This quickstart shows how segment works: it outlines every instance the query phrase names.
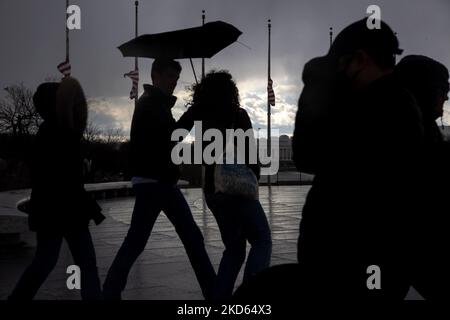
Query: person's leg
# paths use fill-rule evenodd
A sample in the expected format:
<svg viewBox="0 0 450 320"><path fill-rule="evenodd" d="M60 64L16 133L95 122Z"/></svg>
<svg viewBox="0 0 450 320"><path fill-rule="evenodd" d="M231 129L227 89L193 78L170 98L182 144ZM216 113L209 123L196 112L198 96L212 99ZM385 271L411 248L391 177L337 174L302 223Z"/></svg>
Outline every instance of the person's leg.
<svg viewBox="0 0 450 320"><path fill-rule="evenodd" d="M339 294L346 290L347 286L339 287L341 283L337 283L341 277L347 276L341 272L346 269L342 264L347 263L346 256L342 251L340 231L343 223L329 222L335 216L344 216L334 214L330 217L329 211L333 212L330 208L335 205L341 208L340 203L336 203L335 199L330 200L328 189L325 189L315 181L307 196L305 204L303 208L300 222L298 243L297 244L297 256L300 269L299 275L302 285L301 292L311 300L328 298L335 299L340 296L332 295L331 291L340 290ZM333 225L336 227L330 229Z"/></svg>
<svg viewBox="0 0 450 320"><path fill-rule="evenodd" d="M37 247L35 256L32 262L27 268L21 277L15 288L9 297L10 300L31 300L35 295L48 276L55 266L57 262L63 238L62 235L50 234L42 231L37 233Z"/></svg>
<svg viewBox="0 0 450 320"><path fill-rule="evenodd" d="M155 222L161 210L161 204L166 195L160 189L160 184L156 183L147 183L145 184L139 184L134 186L136 197L130 228L125 239L114 260L109 270L103 286L103 292L105 299L120 299L120 294L125 288L129 272L132 266L138 257L144 250Z"/></svg>
<svg viewBox="0 0 450 320"><path fill-rule="evenodd" d="M169 197L163 209L168 218L174 226L185 248L190 261L195 273L205 299L212 299L212 292L216 275L204 245L204 238L193 217L190 209L183 195L178 187L170 187Z"/></svg>
<svg viewBox="0 0 450 320"><path fill-rule="evenodd" d="M303 287L300 281L300 268L298 264L291 263L275 265L263 270L240 285L233 296L233 303L259 303L264 301L271 302L280 302L287 307L289 302L295 305L300 301L309 299L308 295L303 291Z"/></svg>
<svg viewBox="0 0 450 320"><path fill-rule="evenodd" d="M96 262L96 256L94 247L89 229L87 227L83 230L69 233L65 237L72 254L74 262L80 268L81 276L81 295L83 300L98 300L102 298L102 294L101 289Z"/></svg>
<svg viewBox="0 0 450 320"><path fill-rule="evenodd" d="M214 299L217 301L223 301L231 298L235 282L246 256L246 241L244 233L242 219L239 217L238 206L234 198L219 194L215 194L206 196L207 203L217 222L225 248L219 267L214 292Z"/></svg>
<svg viewBox="0 0 450 320"><path fill-rule="evenodd" d="M421 236L415 243L414 250L411 254L411 262L410 262L412 285L424 299L429 300L443 301L450 299L450 293L448 289L450 285L450 278L447 274L450 269L449 259L447 257L449 240L444 230L448 225L442 221L438 221L443 224L440 226L428 224L428 230L421 230L417 234Z"/></svg>
<svg viewBox="0 0 450 320"><path fill-rule="evenodd" d="M251 246L247 260L244 275L244 282L248 280L248 278L264 269L268 268L270 264L272 247L271 232L268 222L263 209L259 201L257 200L243 200L239 206L239 210L244 220L244 226L245 234Z"/></svg>
<svg viewBox="0 0 450 320"><path fill-rule="evenodd" d="M449 282L448 272L449 268L448 259L433 259L434 257L429 260L422 261L420 267L416 267L413 277L412 285L425 300L440 301L448 300L450 295L448 290Z"/></svg>

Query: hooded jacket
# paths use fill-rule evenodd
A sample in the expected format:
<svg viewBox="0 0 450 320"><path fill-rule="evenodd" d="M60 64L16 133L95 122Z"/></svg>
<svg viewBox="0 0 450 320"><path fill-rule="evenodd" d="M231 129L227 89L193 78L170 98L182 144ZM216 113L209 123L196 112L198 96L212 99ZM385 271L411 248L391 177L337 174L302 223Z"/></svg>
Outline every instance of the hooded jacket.
<svg viewBox="0 0 450 320"><path fill-rule="evenodd" d="M71 127L67 121L57 123L60 116L70 114L74 109L84 117L85 101L81 86L74 78L66 78L60 83L44 83L39 86L33 98L33 102L38 112L45 120L40 126L34 142L31 154L31 174L32 182L31 205L29 215L29 226L32 231L46 231L60 233L83 229L87 227L91 218L98 224L104 219L99 206L84 189L81 150L82 126L78 125Z"/></svg>

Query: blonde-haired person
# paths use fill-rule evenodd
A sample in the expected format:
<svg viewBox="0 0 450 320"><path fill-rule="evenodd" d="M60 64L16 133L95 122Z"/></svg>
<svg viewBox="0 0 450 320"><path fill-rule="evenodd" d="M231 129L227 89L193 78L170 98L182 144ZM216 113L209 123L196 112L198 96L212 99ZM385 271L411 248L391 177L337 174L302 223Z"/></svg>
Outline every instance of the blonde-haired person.
<svg viewBox="0 0 450 320"><path fill-rule="evenodd" d="M100 206L84 191L81 150L81 141L87 118L87 103L81 86L76 79L68 77L62 80L61 83L49 82L40 85L32 98L37 111L44 120L36 136L31 157L32 188L31 199L31 211L29 215L29 229L36 232L37 246L34 259L24 272L10 296L9 300L29 300L33 298L56 264L63 239L67 241L75 264L81 268L81 295L83 299L92 300L101 299L101 291L96 262L95 252L88 226L91 219L98 225L104 218Z"/></svg>
<svg viewBox="0 0 450 320"><path fill-rule="evenodd" d="M56 108L57 122L61 127L68 128L74 133L77 134L82 135L87 125L88 111L87 102L82 88L79 82L75 78L69 77L65 77L61 82L59 86L56 98Z"/></svg>

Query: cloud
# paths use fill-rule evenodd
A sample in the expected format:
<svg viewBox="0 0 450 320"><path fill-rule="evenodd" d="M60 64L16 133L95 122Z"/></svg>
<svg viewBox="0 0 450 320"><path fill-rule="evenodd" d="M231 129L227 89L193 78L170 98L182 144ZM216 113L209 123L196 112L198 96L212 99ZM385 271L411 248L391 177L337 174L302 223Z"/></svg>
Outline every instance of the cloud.
<svg viewBox="0 0 450 320"><path fill-rule="evenodd" d="M129 133L134 106L134 102L126 96L119 97L98 97L89 99L90 115L90 120L99 127L105 129L114 128L120 128L127 136ZM292 135L297 109L297 101L303 85L294 85L290 79L288 77L277 80L274 84L274 89L276 97L276 106L271 108L272 129L279 129L281 134L285 134ZM249 114L254 130L267 128L267 104L266 81L259 78L249 78L236 82L240 92L241 105ZM187 86L178 90L174 93L178 98L176 103L172 111L174 118L177 119L186 111L186 104L189 102L191 93ZM450 104L447 100L444 107L443 123L450 126ZM186 139L189 142L193 140L193 131Z"/></svg>
<svg viewBox="0 0 450 320"><path fill-rule="evenodd" d="M292 133L295 120L295 116L297 108L297 101L299 93L299 88L291 83L289 77L285 77L278 80L274 80L273 88L275 93L276 101L276 105L271 107L271 119L273 128L277 127L282 128L284 133ZM255 128L262 127L267 127L267 103L266 80L257 79L253 78L237 83L239 89L241 93L241 105L249 114Z"/></svg>
<svg viewBox="0 0 450 320"><path fill-rule="evenodd" d="M89 120L91 121L97 126L102 129L119 129L123 130L124 134L128 135L135 103L126 96L122 96L120 97L102 97L90 98L88 99L89 111Z"/></svg>
<svg viewBox="0 0 450 320"><path fill-rule="evenodd" d="M94 97L88 99L89 109L89 119L97 126L102 129L120 128L127 136L129 133L134 107L134 101L130 100L128 96L118 96L114 97ZM281 134L292 134L297 107L296 103L298 98L299 90L297 86L290 84L288 77L274 83L274 89L276 96L276 106L271 108L272 129L279 129ZM248 113L252 122L254 129L267 127L267 104L266 81L259 78L249 78L242 81L238 81L237 85L240 91L241 101L241 105ZM186 111L186 105L190 100L191 92L188 85L183 88L177 89L174 93L178 98L176 103L172 110L174 118L177 119ZM186 139L188 142L193 140L193 131Z"/></svg>
<svg viewBox="0 0 450 320"><path fill-rule="evenodd" d="M95 125L102 129L115 129L120 128L127 135L129 134L134 108L134 100L130 100L128 96L119 96L115 97L96 97L88 98L89 112L89 120L93 122ZM176 103L172 110L175 119L178 119L186 109L186 103L188 102L190 93L186 88L175 91L175 94L178 98Z"/></svg>
<svg viewBox="0 0 450 320"><path fill-rule="evenodd" d="M139 15L146 18L139 20L139 34L154 33L195 26L201 24L201 10L206 9L206 21L222 20L233 24L243 32L239 40L251 49L237 43L230 45L210 59L205 59L205 69L228 69L237 81L240 90L242 106L249 112L255 127L265 127L267 119L266 93L267 77L267 19L272 19L271 40L271 76L274 82L276 105L272 110L274 126L279 126L292 133L298 96L302 88L301 73L304 64L311 58L325 54L329 46L329 27L333 27L335 36L349 23L364 16L369 2L354 0L295 1L291 0L270 1L266 0L228 1L194 0L189 1L169 0L160 2L140 1ZM134 58L123 58L116 47L134 36L134 2L99 0L95 1L79 0L78 4L82 10L82 29L70 32L70 57L73 75L79 79L87 95L92 97L90 119L104 127L122 127L125 132L129 130L134 103L126 97L132 83L122 75L134 68ZM0 88L23 81L26 86L33 89L48 75L57 74L56 65L62 61L65 52L64 23L64 4L54 0L26 1L2 0L0 4L0 36L3 44L0 62ZM450 6L450 2L443 0L400 0L396 1L378 0L383 16L398 34L405 54L426 54L450 66L448 34L450 22L447 18ZM173 112L176 119L186 110L184 106L188 93L182 86L194 82L190 61L184 58L181 62L183 69L176 94L179 98ZM152 59L139 59L140 89L142 93L142 84L150 81L150 68ZM446 104L444 122L450 124L450 105ZM200 59L192 59L199 78Z"/></svg>
<svg viewBox="0 0 450 320"><path fill-rule="evenodd" d="M444 105L444 112L443 116L442 121L444 124L445 125L450 125L450 103L448 100Z"/></svg>

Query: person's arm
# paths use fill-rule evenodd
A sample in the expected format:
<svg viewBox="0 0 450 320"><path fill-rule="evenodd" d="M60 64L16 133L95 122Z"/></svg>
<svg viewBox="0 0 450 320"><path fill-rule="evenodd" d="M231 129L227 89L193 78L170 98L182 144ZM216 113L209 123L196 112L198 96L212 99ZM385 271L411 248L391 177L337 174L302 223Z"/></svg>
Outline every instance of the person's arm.
<svg viewBox="0 0 450 320"><path fill-rule="evenodd" d="M192 129L194 125L194 121L199 120L200 118L199 112L199 108L195 106L190 106L183 114L178 121L177 120L174 126L174 129L178 129L181 128L185 129L189 131L192 130Z"/></svg>
<svg viewBox="0 0 450 320"><path fill-rule="evenodd" d="M175 121L172 116L173 121L169 129L170 133L170 137L174 131L178 129L182 129L186 130L186 134L183 134L182 138L180 142L187 136L192 129L194 125L194 121L199 120L201 120L200 112L199 108L195 106L190 106L188 110L184 112L177 122Z"/></svg>

